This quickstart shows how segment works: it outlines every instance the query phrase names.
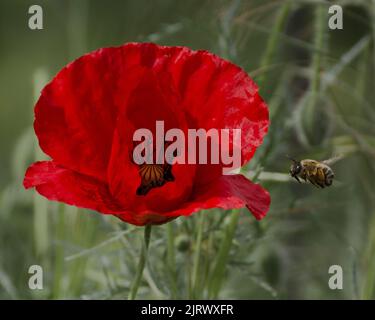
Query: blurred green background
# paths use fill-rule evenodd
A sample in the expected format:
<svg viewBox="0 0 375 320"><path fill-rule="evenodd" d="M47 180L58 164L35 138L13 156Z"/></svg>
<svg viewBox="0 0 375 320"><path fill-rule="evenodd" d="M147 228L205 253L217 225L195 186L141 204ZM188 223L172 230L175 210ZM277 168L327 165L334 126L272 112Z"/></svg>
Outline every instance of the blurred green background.
<svg viewBox="0 0 375 320"><path fill-rule="evenodd" d="M32 127L33 107L41 89L64 65L85 53L101 47L118 45L132 41L149 41L165 45L182 45L197 49L207 49L238 64L248 72L260 86L261 93L269 105L272 123L266 139L244 172L251 178L255 178L270 191L272 198L271 210L264 220L258 222L245 210L241 212L206 211L153 228L148 262L137 298L157 299L181 298L278 299L375 299L375 293L375 96L374 91L375 71L375 0L326 1L280 0L118 0L40 1L4 0L0 4L0 299L126 299L135 273L142 240L142 229L126 225L115 218L47 201L32 191L25 191L21 185L26 167L35 160L45 157L38 148ZM284 154L300 158L324 159L338 154L344 158L332 166L337 178L332 187L320 191L310 185L300 185L288 178L289 161ZM328 29L328 7L334 3L342 5L344 10L344 30ZM42 265L44 273L44 290L30 290L28 286L28 267L33 264ZM44 11L44 30L28 29L28 7L34 4L40 4ZM328 286L328 267L339 264L343 269L343 290L331 290Z"/></svg>

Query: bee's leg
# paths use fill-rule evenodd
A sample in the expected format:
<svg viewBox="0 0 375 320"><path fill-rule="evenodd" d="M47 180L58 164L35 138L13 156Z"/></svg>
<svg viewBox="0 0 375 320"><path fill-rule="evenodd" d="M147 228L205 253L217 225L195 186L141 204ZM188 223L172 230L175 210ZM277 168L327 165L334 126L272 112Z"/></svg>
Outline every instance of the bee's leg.
<svg viewBox="0 0 375 320"><path fill-rule="evenodd" d="M319 188L319 187L316 182L314 178L314 174L309 171L305 171L304 177L313 185L318 188Z"/></svg>
<svg viewBox="0 0 375 320"><path fill-rule="evenodd" d="M308 176L307 178L310 183L316 187L319 188L319 187L315 181Z"/></svg>
<svg viewBox="0 0 375 320"><path fill-rule="evenodd" d="M323 169L318 169L317 174L317 184L322 188L326 187L325 186L326 175L325 174Z"/></svg>
<svg viewBox="0 0 375 320"><path fill-rule="evenodd" d="M306 183L307 179L306 176L306 172L307 171L303 170L300 175L300 176Z"/></svg>
<svg viewBox="0 0 375 320"><path fill-rule="evenodd" d="M317 184L322 188L326 187L325 186L324 183L318 182Z"/></svg>
<svg viewBox="0 0 375 320"><path fill-rule="evenodd" d="M301 182L298 177L299 176L294 175L296 176L293 176L300 184Z"/></svg>

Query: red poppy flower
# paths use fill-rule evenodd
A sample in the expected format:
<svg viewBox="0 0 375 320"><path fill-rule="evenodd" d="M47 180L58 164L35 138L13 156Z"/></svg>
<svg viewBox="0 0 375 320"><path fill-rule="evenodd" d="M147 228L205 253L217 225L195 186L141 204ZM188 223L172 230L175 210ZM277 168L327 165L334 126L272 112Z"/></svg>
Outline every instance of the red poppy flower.
<svg viewBox="0 0 375 320"><path fill-rule="evenodd" d="M33 163L27 170L24 181L25 188L35 187L39 193L49 199L80 207L92 209L105 214L112 214L129 223L139 225L163 223L182 215L187 215L200 210L218 207L225 209L247 207L257 219L263 218L269 209L270 201L269 193L260 186L251 182L242 175L222 175L223 164L173 164L169 169L169 178L156 187L145 190L141 188L148 175L158 175L162 170L156 167L141 168L129 156L134 148L133 133L138 128L147 128L154 132L157 119L165 122L165 131L171 128L201 128L206 129L241 128L241 166L249 161L266 134L269 122L267 106L259 95L257 86L242 69L206 51L193 51L185 47L168 47L151 44L130 43L119 47L101 49L85 55L64 67L43 90L35 108L34 128L41 148L52 160Z"/></svg>

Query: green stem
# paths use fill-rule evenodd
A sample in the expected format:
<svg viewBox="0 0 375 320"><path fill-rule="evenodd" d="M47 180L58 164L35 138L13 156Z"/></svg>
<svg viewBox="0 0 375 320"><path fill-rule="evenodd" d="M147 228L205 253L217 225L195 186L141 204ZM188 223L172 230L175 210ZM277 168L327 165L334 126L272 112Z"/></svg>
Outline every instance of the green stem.
<svg viewBox="0 0 375 320"><path fill-rule="evenodd" d="M358 71L358 78L356 82L356 87L357 95L360 97L365 97L366 95L366 90L368 71L369 67L368 69L369 62L372 63L369 60L370 54L370 42L368 42L365 47L361 58L359 62ZM375 65L375 60L374 62L374 67Z"/></svg>
<svg viewBox="0 0 375 320"><path fill-rule="evenodd" d="M171 298L176 300L177 292L176 270L175 253L174 235L173 224L171 223L167 223L167 258L168 268L170 273L171 285Z"/></svg>
<svg viewBox="0 0 375 320"><path fill-rule="evenodd" d="M56 237L59 242L54 249L54 267L53 282L52 295L52 299L59 299L63 298L63 291L62 287L63 283L62 284L64 270L63 269L64 261L64 257L65 253L63 244L65 239L66 207L64 204L58 204L58 210L57 214L58 220L56 226Z"/></svg>
<svg viewBox="0 0 375 320"><path fill-rule="evenodd" d="M198 293L198 282L199 284L198 278L198 274L200 262L201 250L202 238L203 234L204 214L200 213L200 215L198 223L198 232L197 236L195 252L194 257L194 261L193 272L192 276L193 282L192 286L193 288L193 293L194 297L192 298L196 298Z"/></svg>
<svg viewBox="0 0 375 320"><path fill-rule="evenodd" d="M287 18L289 13L291 2L287 0L280 9L277 16L276 21L273 27L270 35L268 38L265 52L262 59L260 63L260 70L264 70L268 68L273 59L279 40L280 36L280 32L284 27ZM266 72L262 72L257 81L260 87L265 86L266 76Z"/></svg>
<svg viewBox="0 0 375 320"><path fill-rule="evenodd" d="M370 222L369 227L369 238L367 247L364 255L365 259L366 274L364 277L364 282L362 295L362 299L367 300L375 299L375 218L373 217Z"/></svg>
<svg viewBox="0 0 375 320"><path fill-rule="evenodd" d="M320 92L320 75L322 64L322 51L324 44L325 23L325 18L326 14L324 5L318 4L316 6L315 13L314 32L315 30L314 44L315 50L312 57L312 68L313 72L310 87L310 96L307 102L305 112L307 121L307 129L308 133L311 133L313 129L315 117L315 107L316 107Z"/></svg>
<svg viewBox="0 0 375 320"><path fill-rule="evenodd" d="M225 271L226 266L228 261L230 249L232 244L235 233L237 226L240 214L240 210L234 210L232 211L229 224L226 229L224 237L221 243L219 251L214 268L212 273L208 291L209 298L213 298L216 299L219 293L222 283Z"/></svg>
<svg viewBox="0 0 375 320"><path fill-rule="evenodd" d="M133 283L131 287L128 299L130 300L134 300L137 294L137 293L143 273L147 258L148 249L150 240L151 232L151 225L146 225L145 227L144 234L144 238L142 246L141 254L139 260L137 272Z"/></svg>

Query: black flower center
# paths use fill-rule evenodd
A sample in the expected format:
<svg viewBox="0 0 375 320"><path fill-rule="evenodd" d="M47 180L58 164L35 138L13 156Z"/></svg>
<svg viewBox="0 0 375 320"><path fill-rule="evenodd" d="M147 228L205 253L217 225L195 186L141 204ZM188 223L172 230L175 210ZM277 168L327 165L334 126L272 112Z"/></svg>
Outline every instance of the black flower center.
<svg viewBox="0 0 375 320"><path fill-rule="evenodd" d="M167 182L174 181L175 179L172 173L172 166L169 164L143 164L139 166L139 174L141 178L141 185L137 188L136 193L138 195L145 195L153 188L161 187Z"/></svg>

